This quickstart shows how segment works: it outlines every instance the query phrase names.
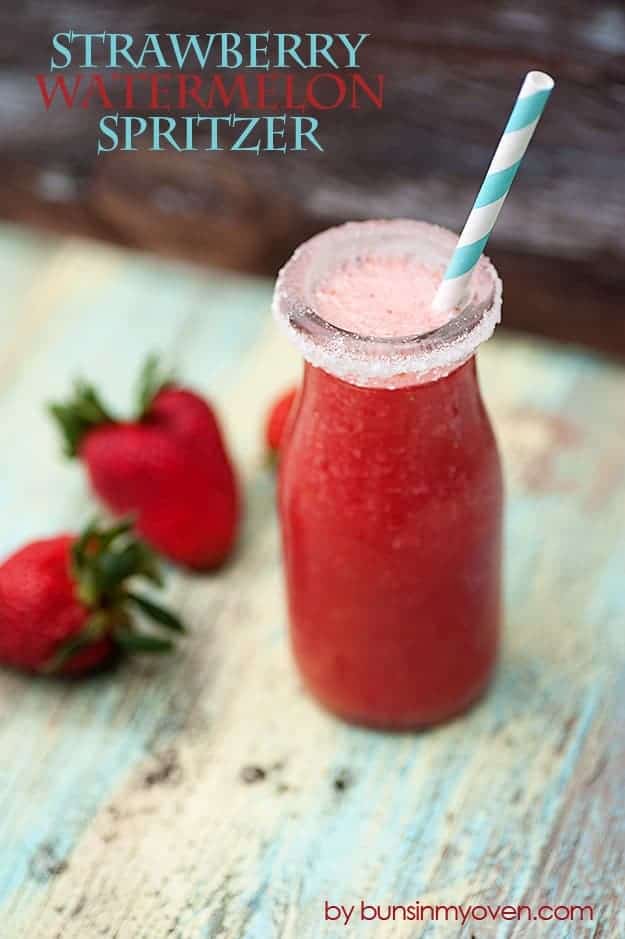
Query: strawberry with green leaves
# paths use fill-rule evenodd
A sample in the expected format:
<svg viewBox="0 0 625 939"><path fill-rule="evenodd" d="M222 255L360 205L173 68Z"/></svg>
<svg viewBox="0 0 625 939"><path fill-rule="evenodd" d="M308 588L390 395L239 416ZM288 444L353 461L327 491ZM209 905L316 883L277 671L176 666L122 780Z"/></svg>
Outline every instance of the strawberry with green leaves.
<svg viewBox="0 0 625 939"><path fill-rule="evenodd" d="M73 396L67 403L53 405L51 410L63 433L67 455L80 458L86 467L93 490L105 506L116 516L134 515L137 533L155 549L175 562L196 569L208 569L221 564L232 550L239 522L240 502L237 482L216 416L207 401L194 392L161 375L155 360L149 359L143 371L136 416L131 420L121 420L108 410L93 387L85 382L77 382Z"/></svg>
<svg viewBox="0 0 625 939"><path fill-rule="evenodd" d="M182 622L171 612L136 590L135 581L142 579L161 586L161 578L155 558L149 548L131 535L129 522L106 528L94 522L79 536L65 534L29 543L0 565L0 663L31 672L77 675L102 667L120 652L166 652L172 649L172 640L166 633L184 632ZM142 613L153 622L161 634L146 631L137 625L135 612Z"/></svg>

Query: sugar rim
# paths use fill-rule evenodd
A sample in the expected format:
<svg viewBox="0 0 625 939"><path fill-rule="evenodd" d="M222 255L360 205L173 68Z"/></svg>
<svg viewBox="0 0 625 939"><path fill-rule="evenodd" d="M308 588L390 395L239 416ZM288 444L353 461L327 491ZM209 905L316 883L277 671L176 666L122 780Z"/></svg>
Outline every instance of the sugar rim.
<svg viewBox="0 0 625 939"><path fill-rule="evenodd" d="M456 245L457 235L443 227L407 219L395 219L345 223L322 232L302 244L279 272L273 296L272 311L275 318L307 361L343 380L359 386L393 388L432 381L445 376L468 360L480 345L490 337L500 319L502 302L502 283L492 263L484 255L478 263L469 300L447 323L427 333L398 337L379 337L355 333L328 322L316 313L311 302L310 280L324 255L336 265L339 254L356 257L360 249L388 254L391 243L400 242L403 254L430 250L438 255L437 262L442 268Z"/></svg>

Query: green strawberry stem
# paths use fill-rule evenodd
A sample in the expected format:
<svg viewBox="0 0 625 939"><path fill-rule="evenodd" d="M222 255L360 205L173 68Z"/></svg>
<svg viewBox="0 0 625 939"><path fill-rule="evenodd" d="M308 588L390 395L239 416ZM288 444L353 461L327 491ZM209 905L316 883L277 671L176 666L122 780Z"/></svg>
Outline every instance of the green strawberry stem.
<svg viewBox="0 0 625 939"><path fill-rule="evenodd" d="M173 376L170 372L163 369L157 355L152 354L146 359L139 376L137 396L137 420L142 420L150 409L155 398L159 392L173 383Z"/></svg>
<svg viewBox="0 0 625 939"><path fill-rule="evenodd" d="M70 567L79 600L92 612L81 632L60 645L51 660L45 664L43 672L57 672L77 653L89 646L106 638L125 651L146 652L165 652L174 648L171 639L147 633L137 628L132 615L133 606L148 617L157 628L184 633L185 628L181 620L169 610L128 588L129 582L140 578L154 585L162 586L161 573L155 556L147 546L132 535L132 520L127 520L107 527L96 521L91 522L72 546Z"/></svg>
<svg viewBox="0 0 625 939"><path fill-rule="evenodd" d="M162 578L156 557L146 545L131 535L133 522L129 519L108 528L103 528L95 521L88 525L74 545L72 551L72 571L78 586L78 596L88 606L110 605L110 598L116 598L125 580L134 576L141 576L158 586L162 586Z"/></svg>
<svg viewBox="0 0 625 939"><path fill-rule="evenodd" d="M113 422L114 418L107 410L101 401L95 389L87 383L79 380L75 383L73 395L68 402L61 404L55 403L49 406L49 411L60 427L63 436L66 456L73 457L77 455L82 439L92 429L100 424Z"/></svg>
<svg viewBox="0 0 625 939"><path fill-rule="evenodd" d="M171 639L166 639L136 632L135 630L118 630L115 635L116 640L123 649L128 652L155 653L171 652L174 646Z"/></svg>
<svg viewBox="0 0 625 939"><path fill-rule="evenodd" d="M127 591L126 598L133 603L154 622L168 629L179 632L184 632L184 626L179 618L172 613L167 609L158 605L151 600L143 596Z"/></svg>

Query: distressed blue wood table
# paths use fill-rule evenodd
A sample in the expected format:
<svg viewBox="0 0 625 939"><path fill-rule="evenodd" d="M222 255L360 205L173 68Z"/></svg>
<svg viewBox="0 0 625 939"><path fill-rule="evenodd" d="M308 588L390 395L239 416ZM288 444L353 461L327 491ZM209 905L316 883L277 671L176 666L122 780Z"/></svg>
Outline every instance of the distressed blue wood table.
<svg viewBox="0 0 625 939"><path fill-rule="evenodd" d="M270 282L190 269L76 240L48 240L9 226L0 230L0 280L4 297L0 317L0 549L3 556L30 537L78 527L93 511L80 467L64 463L43 402L64 395L74 374L88 375L118 408L128 404L132 379L147 350L164 350L184 378L213 397L222 415L246 489L246 518L240 550L230 566L214 575L189 577L171 570L168 593L191 625L192 636L169 661L129 663L113 673L75 684L0 673L0 931L2 939L211 937L436 936L513 937L625 936L625 577L625 372L595 359L528 340L499 336L481 352L482 380L504 452L508 483L506 625L502 661L492 691L469 715L431 733L383 735L345 726L318 710L300 688L288 654L272 477L264 462L260 428L268 402L298 374L298 362L273 329L268 313ZM415 922L324 923L324 900L336 905L379 904L594 905L593 919L580 922Z"/></svg>

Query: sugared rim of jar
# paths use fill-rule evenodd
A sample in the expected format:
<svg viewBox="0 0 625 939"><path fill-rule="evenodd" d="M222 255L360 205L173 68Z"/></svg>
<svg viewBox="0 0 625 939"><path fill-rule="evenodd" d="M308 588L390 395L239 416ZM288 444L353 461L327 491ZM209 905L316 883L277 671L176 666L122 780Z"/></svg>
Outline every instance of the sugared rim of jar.
<svg viewBox="0 0 625 939"><path fill-rule="evenodd" d="M408 219L351 222L329 229L303 243L279 272L274 292L272 308L274 316L307 361L344 380L360 386L396 388L431 381L445 376L472 357L480 344L489 339L501 317L502 284L492 263L483 255L473 274L469 299L447 323L427 333L412 336L380 337L357 334L334 325L317 314L313 306L316 286L335 267L362 254L381 256L412 256L424 264L442 272L457 242L457 235L442 227Z"/></svg>

